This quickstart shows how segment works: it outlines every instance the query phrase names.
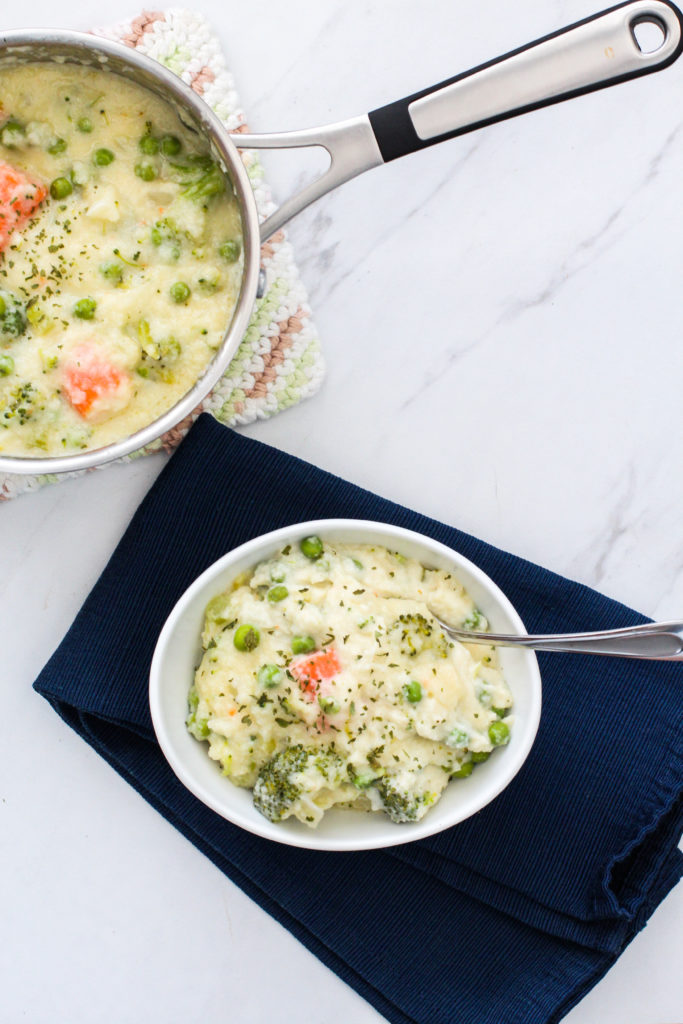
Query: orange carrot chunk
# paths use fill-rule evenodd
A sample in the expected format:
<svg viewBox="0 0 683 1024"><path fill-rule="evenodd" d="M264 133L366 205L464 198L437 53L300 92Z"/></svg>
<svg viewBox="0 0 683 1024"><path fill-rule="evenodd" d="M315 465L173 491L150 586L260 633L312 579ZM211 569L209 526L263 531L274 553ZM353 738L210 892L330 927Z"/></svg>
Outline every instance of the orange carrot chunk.
<svg viewBox="0 0 683 1024"><path fill-rule="evenodd" d="M4 251L13 232L22 229L46 197L47 187L32 179L7 163L0 161L0 252Z"/></svg>
<svg viewBox="0 0 683 1024"><path fill-rule="evenodd" d="M109 415L123 407L129 401L131 388L129 374L109 362L92 346L83 343L71 353L70 361L65 367L62 379L62 389L71 405L82 417L94 420L103 415Z"/></svg>
<svg viewBox="0 0 683 1024"><path fill-rule="evenodd" d="M333 646L326 649L317 651L312 654L301 657L290 662L288 670L298 681L302 691L311 695L315 695L319 684L323 680L332 678L340 672L341 666L337 652Z"/></svg>

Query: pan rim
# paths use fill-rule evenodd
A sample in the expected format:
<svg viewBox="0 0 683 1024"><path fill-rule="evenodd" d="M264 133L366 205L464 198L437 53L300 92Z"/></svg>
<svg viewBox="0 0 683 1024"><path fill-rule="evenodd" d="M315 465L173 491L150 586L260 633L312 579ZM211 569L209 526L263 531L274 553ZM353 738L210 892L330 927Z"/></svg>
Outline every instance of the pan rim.
<svg viewBox="0 0 683 1024"><path fill-rule="evenodd" d="M31 58L31 51L62 51L62 58L78 64L78 53L91 59L81 63L106 65L109 60L120 66L111 69L120 75L122 67L130 70L132 80L143 87L156 91L173 106L186 110L217 152L233 187L240 208L244 258L241 286L235 307L218 350L194 385L168 410L137 431L103 447L69 455L31 457L0 454L0 471L24 475L56 474L89 469L127 456L157 440L192 413L213 388L228 367L246 331L257 294L260 259L259 219L255 199L245 166L229 132L204 100L177 76L155 60L112 40L80 32L60 29L20 29L0 33L0 68L9 55L26 56L26 62L39 62L50 58L47 52Z"/></svg>

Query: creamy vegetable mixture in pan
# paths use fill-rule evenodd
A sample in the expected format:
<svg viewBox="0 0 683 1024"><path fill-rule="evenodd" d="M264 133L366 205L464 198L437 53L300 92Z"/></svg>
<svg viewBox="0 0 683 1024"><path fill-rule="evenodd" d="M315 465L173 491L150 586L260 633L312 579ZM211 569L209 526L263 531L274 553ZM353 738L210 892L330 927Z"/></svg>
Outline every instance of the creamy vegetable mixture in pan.
<svg viewBox="0 0 683 1024"><path fill-rule="evenodd" d="M434 616L457 627L485 630L488 624L460 583L448 572L431 569L384 547L324 543L313 535L283 549L208 603L202 640L204 653L189 695L188 729L197 739L208 743L210 755L234 784L253 789L254 805L271 821L278 822L292 816L314 828L332 805L384 812L396 823L418 821L437 802L451 779L465 780L496 748L509 742L512 699L493 646L458 643L443 633Z"/></svg>
<svg viewBox="0 0 683 1024"><path fill-rule="evenodd" d="M0 70L0 454L34 456L71 454L121 440L165 412L191 388L218 349L235 307L243 273L240 209L229 182L199 136L183 126L171 106L143 88L112 73L77 66L36 63Z"/></svg>

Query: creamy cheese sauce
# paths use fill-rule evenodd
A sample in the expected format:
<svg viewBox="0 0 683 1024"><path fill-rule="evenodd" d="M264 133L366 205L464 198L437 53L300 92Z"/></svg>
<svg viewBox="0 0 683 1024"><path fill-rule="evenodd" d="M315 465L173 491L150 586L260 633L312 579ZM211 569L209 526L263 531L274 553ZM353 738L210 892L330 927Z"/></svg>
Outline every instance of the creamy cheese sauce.
<svg viewBox="0 0 683 1024"><path fill-rule="evenodd" d="M113 74L72 65L30 64L0 71L0 453L14 455L61 455L99 447L127 436L163 414L191 388L218 349L235 307L242 277L241 219L231 186L199 137L183 126L171 106L143 88Z"/></svg>
<svg viewBox="0 0 683 1024"><path fill-rule="evenodd" d="M202 642L205 651L190 692L188 726L195 738L209 742L209 754L236 785L253 788L256 807L272 821L294 816L314 827L331 805L383 811L398 822L419 820L438 800L451 778L462 779L509 738L511 697L493 646L457 643L444 634L433 614L456 627L488 629L486 620L452 574L423 567L419 562L381 547L323 543L314 536L288 546L208 604Z"/></svg>

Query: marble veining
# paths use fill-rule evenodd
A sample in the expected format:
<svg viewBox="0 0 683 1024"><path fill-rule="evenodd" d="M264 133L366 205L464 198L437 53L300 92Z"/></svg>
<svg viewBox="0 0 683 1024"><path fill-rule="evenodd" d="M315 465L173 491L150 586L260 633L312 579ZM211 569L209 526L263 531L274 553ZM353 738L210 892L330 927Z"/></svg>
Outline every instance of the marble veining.
<svg viewBox="0 0 683 1024"><path fill-rule="evenodd" d="M683 437L680 395L683 366L680 301L683 242L682 60L662 73L490 127L361 175L302 213L289 229L328 360L327 380L315 398L269 421L252 424L246 433L608 593L656 618L683 617ZM158 456L96 472L0 506L0 637L4 668L0 805L4 866L0 891L14 954L0 963L3 1007L13 1020L116 1024L222 1018L240 989L239 1024L260 1024L280 1013L282 992L314 1024L378 1024L380 1017L243 894L152 810L33 694L30 684L72 620L166 457ZM344 119L421 88L598 10L590 0L483 0L467 7L444 0L378 0L360 5L302 0L235 5L199 0L221 35L253 131L283 131ZM565 1018L569 1024L678 1020L683 999L677 960L683 893L678 887L600 984ZM86 0L63 0L58 15L47 0L33 0L30 21L85 29L132 13ZM276 196L284 199L311 176L305 161L271 152L264 157ZM2 13L5 28L21 27L29 13L17 8ZM265 956L271 966L267 987L258 968Z"/></svg>

